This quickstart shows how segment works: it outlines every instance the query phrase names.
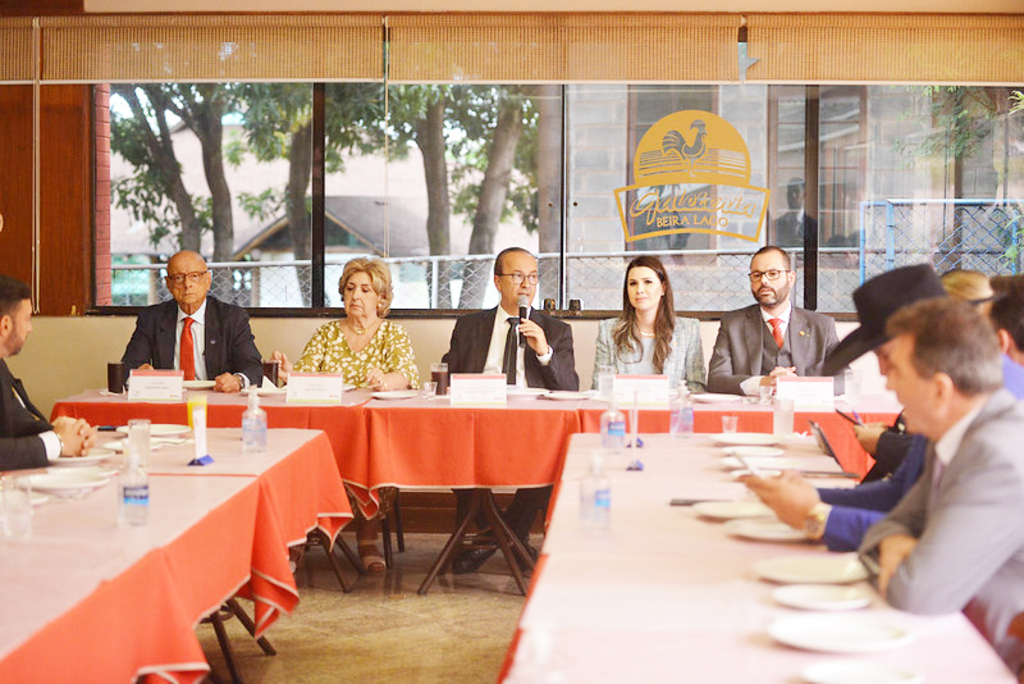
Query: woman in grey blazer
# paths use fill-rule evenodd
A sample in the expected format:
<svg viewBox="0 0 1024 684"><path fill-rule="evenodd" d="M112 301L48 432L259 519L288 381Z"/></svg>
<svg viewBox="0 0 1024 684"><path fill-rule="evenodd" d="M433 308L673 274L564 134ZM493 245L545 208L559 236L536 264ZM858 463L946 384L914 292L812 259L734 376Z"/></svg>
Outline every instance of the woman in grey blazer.
<svg viewBox="0 0 1024 684"><path fill-rule="evenodd" d="M676 318L671 283L662 262L655 256L643 255L635 258L628 264L623 287L623 310L618 318L601 321L596 346L593 388L597 387L600 366L612 366L616 374L663 374L669 377L670 385L674 388L683 380L691 392L705 392L705 369L698 320L690 318Z"/></svg>

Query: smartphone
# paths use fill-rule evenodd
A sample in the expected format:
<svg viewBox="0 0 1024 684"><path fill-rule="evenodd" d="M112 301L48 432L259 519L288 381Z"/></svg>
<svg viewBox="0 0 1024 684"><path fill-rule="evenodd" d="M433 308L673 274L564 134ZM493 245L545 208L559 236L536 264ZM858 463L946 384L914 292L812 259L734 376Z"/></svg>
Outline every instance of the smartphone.
<svg viewBox="0 0 1024 684"><path fill-rule="evenodd" d="M864 423L860 419L844 413L838 409L834 409L836 413L851 423L855 425L863 425Z"/></svg>

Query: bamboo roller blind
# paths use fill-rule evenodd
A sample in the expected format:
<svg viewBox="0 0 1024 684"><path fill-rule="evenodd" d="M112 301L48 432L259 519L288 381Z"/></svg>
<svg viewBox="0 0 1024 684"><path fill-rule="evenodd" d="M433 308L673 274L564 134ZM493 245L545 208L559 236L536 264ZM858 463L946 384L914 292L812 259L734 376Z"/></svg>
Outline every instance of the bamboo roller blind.
<svg viewBox="0 0 1024 684"><path fill-rule="evenodd" d="M40 18L41 78L45 82L302 81L389 80L397 82L738 82L737 30L746 19L750 57L761 59L746 72L749 81L771 83L868 82L1024 85L1024 15L822 14L677 14L483 13L479 14L179 15L101 15ZM30 18L0 18L0 82L28 82L34 77L31 45L34 37Z"/></svg>
<svg viewBox="0 0 1024 684"><path fill-rule="evenodd" d="M141 15L41 18L43 38L43 80L63 82L177 82L266 80L279 81L350 80L378 80L383 78L383 55L381 17L377 15L260 15L229 16L185 15L151 16Z"/></svg>
<svg viewBox="0 0 1024 684"><path fill-rule="evenodd" d="M1024 15L812 15L748 14L748 43L750 56L762 59L748 70L748 79L770 82L895 82L1024 85Z"/></svg>
<svg viewBox="0 0 1024 684"><path fill-rule="evenodd" d="M0 82L14 83L19 82L31 82L33 78L32 45L33 35L32 18L0 18Z"/></svg>

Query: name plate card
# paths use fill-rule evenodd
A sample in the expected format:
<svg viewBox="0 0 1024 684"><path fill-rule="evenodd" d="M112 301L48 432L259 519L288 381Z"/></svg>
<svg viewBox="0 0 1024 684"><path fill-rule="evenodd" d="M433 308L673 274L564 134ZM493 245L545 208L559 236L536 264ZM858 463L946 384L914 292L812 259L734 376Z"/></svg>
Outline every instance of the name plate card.
<svg viewBox="0 0 1024 684"><path fill-rule="evenodd" d="M179 402L182 398L184 373L179 370L147 370L133 369L130 374L128 397L129 401L164 401Z"/></svg>
<svg viewBox="0 0 1024 684"><path fill-rule="evenodd" d="M289 374L287 389L286 403L318 403L341 404L345 385L343 376L339 374L331 374L300 372L293 372Z"/></svg>
<svg viewBox="0 0 1024 684"><path fill-rule="evenodd" d="M622 375L616 374L613 381L613 393L619 408L631 408L634 404L634 396L638 406L649 408L667 408L669 403L669 393L670 389L668 376L662 375Z"/></svg>
<svg viewBox="0 0 1024 684"><path fill-rule="evenodd" d="M452 406L475 407L504 407L507 403L507 387L505 375L497 374L490 375L469 373L455 373L450 376L450 402Z"/></svg>
<svg viewBox="0 0 1024 684"><path fill-rule="evenodd" d="M830 377L782 377L777 380L775 394L777 398L792 399L795 409L821 409L832 410L834 406L834 379Z"/></svg>

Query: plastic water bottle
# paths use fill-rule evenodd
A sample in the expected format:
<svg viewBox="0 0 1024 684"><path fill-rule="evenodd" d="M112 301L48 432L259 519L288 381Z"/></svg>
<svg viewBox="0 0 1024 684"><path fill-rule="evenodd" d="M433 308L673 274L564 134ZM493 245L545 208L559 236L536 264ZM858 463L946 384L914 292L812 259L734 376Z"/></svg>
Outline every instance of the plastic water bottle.
<svg viewBox="0 0 1024 684"><path fill-rule="evenodd" d="M589 473L581 480L581 498L580 505L581 525L584 530L594 532L603 532L610 529L610 512L611 500L610 481L602 471L602 457L601 452L594 452L591 457L591 467Z"/></svg>
<svg viewBox="0 0 1024 684"><path fill-rule="evenodd" d="M119 489L120 493L119 502L118 521L121 526L140 526L146 523L148 514L149 496L148 476L140 465L140 456L136 449L128 445L127 469L119 476Z"/></svg>
<svg viewBox="0 0 1024 684"><path fill-rule="evenodd" d="M624 454L626 434L626 422L624 413L618 409L613 398L607 410L602 413L600 421L601 441L601 448L612 454L619 455Z"/></svg>
<svg viewBox="0 0 1024 684"><path fill-rule="evenodd" d="M694 434L694 411L691 397L685 383L680 385L678 397L673 401L671 413L671 434L675 437L682 437Z"/></svg>
<svg viewBox="0 0 1024 684"><path fill-rule="evenodd" d="M259 405L259 395L255 392L250 392L248 407L242 418L242 453L258 453L267 451L267 414Z"/></svg>

